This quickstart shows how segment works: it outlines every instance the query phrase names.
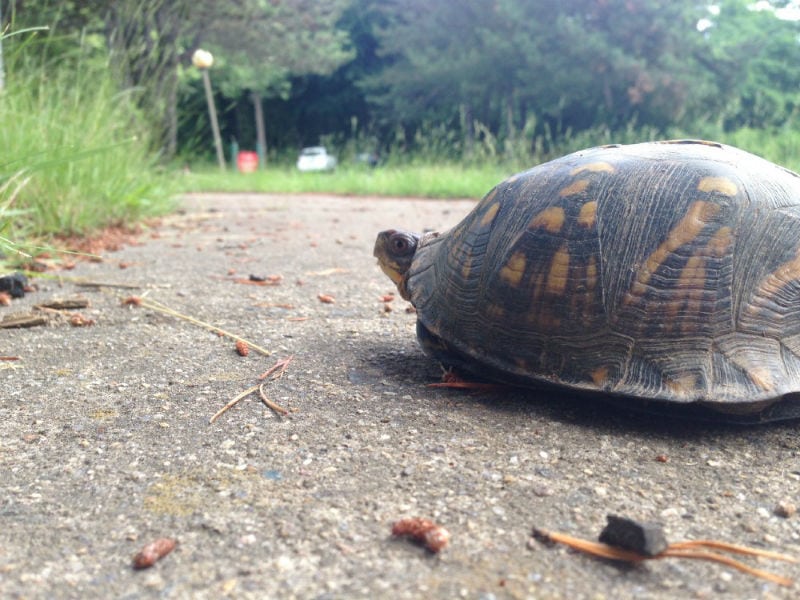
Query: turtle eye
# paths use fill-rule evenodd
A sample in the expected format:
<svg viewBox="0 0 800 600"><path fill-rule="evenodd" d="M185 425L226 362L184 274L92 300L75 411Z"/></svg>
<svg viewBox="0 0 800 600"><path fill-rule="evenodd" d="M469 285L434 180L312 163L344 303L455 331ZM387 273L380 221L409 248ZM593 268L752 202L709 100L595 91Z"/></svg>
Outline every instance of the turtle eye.
<svg viewBox="0 0 800 600"><path fill-rule="evenodd" d="M402 233L395 233L390 237L389 242L392 252L396 255L403 256L412 253L415 249L415 240L409 235Z"/></svg>

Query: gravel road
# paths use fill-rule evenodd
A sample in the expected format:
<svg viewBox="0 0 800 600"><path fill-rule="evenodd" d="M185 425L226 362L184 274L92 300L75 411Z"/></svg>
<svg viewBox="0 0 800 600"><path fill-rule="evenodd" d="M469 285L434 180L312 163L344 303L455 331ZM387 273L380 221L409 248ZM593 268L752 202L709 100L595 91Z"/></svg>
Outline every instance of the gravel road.
<svg viewBox="0 0 800 600"><path fill-rule="evenodd" d="M92 304L79 312L96 324L77 328L55 314L48 326L0 330L0 356L20 359L0 361L0 597L7 598L550 598L794 598L799 592L709 562L668 559L625 567L531 540L533 526L595 540L609 513L662 523L669 541L712 538L800 556L800 517L790 509L800 501L800 440L797 421L750 427L697 423L646 415L562 395L513 391L474 394L426 387L441 377L440 367L423 356L414 339L414 316L399 297L388 303L383 297L395 291L371 255L376 232L391 227L444 229L460 221L473 202L239 194L187 196L179 212L100 262L82 261L64 277L137 287L84 287L71 280L36 279L37 290L0 309L0 318L54 298L86 298ZM437 555L389 533L393 521L414 516L430 518L450 531L451 544ZM265 395L290 412L282 417L251 394L209 425L209 418L239 393L259 384L259 373L293 355L283 377L264 384ZM133 570L132 557L148 542L165 537L178 539L178 547L150 569ZM242 337L272 354L237 354L233 340L151 307L154 302ZM744 558L751 565L800 580L800 565ZM122 305L123 297L144 297L146 306ZM264 285L247 284L250 274L267 278Z"/></svg>

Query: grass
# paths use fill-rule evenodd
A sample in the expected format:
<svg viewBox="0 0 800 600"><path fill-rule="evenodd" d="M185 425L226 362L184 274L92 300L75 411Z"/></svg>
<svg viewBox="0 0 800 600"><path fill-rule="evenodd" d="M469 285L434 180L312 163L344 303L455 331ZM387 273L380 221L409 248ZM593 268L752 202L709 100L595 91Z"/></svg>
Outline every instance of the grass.
<svg viewBox="0 0 800 600"><path fill-rule="evenodd" d="M215 165L203 164L178 179L175 186L185 192L327 193L351 195L402 196L440 198L480 198L495 185L510 175L569 152L596 145L611 143L632 143L657 139L697 138L715 140L744 149L800 173L800 133L788 128L775 131L748 129L724 132L712 125L686 132L676 130L660 135L656 130L638 130L631 128L615 133L601 128L576 134L549 145L547 151L542 150L543 144L535 143L536 150L524 158L511 161L498 157L479 162L460 163L447 158L424 161L407 157L392 157L387 165L371 169L358 165L342 165L334 173L300 173L285 161L283 165L272 165L255 173L241 174L232 169L222 173Z"/></svg>
<svg viewBox="0 0 800 600"><path fill-rule="evenodd" d="M408 196L438 198L474 198L481 197L498 182L510 175L511 171L498 166L466 167L454 164L434 165L400 165L370 169L359 167L341 167L332 173L301 173L292 167L272 167L253 173L243 174L232 171L222 173L216 168L208 167L186 174L177 185L184 191L268 192L273 193L330 193L346 195Z"/></svg>
<svg viewBox="0 0 800 600"><path fill-rule="evenodd" d="M720 141L747 150L794 171L800 172L800 132L790 129L783 129L775 131L748 128L744 128L722 135Z"/></svg>
<svg viewBox="0 0 800 600"><path fill-rule="evenodd" d="M82 234L109 225L133 223L146 216L166 212L171 206L165 177L158 175L148 141L149 134L139 117L131 91L121 93L105 62L86 56L76 42L75 53L49 58L44 46L38 44L6 45L6 88L0 96L0 209L0 251L18 250L22 244L63 235Z"/></svg>

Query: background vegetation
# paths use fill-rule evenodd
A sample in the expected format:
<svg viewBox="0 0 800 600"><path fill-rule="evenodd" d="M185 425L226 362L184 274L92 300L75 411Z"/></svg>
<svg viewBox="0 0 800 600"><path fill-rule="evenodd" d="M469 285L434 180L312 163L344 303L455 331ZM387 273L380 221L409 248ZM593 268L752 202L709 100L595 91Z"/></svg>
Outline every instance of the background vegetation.
<svg viewBox="0 0 800 600"><path fill-rule="evenodd" d="M691 0L271 0L0 0L3 30L7 35L34 26L48 26L48 32L20 34L3 40L6 86L0 97L0 226L46 233L77 231L165 210L169 193L157 171L191 168L192 174L182 179L182 189L227 189L478 196L506 174L584 146L671 137L704 137L732 143L795 169L800 168L800 23L794 1L721 0L702 4ZM201 79L189 58L198 46L214 52L216 63L211 70L226 148L234 141L243 149L256 148L255 108L264 110L269 170L250 177L216 176L207 168L213 156ZM342 168L333 176L299 177L291 168L300 147L323 143L338 154ZM370 170L354 160L365 151L381 157L380 168Z"/></svg>

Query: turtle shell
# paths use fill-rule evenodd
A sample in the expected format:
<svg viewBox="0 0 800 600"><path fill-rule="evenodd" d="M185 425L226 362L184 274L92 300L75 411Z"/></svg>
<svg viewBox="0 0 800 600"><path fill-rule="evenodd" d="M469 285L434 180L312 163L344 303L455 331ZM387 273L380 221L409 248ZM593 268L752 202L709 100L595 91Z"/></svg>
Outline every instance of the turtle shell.
<svg viewBox="0 0 800 600"><path fill-rule="evenodd" d="M490 191L462 222L445 234L421 239L400 285L417 310L420 337L426 349L443 360L493 378L538 386L544 384L638 399L709 406L726 413L770 419L800 417L800 176L742 150L710 142L680 140L621 146L606 146L577 152L513 176ZM768 406L787 399L780 411Z"/></svg>

